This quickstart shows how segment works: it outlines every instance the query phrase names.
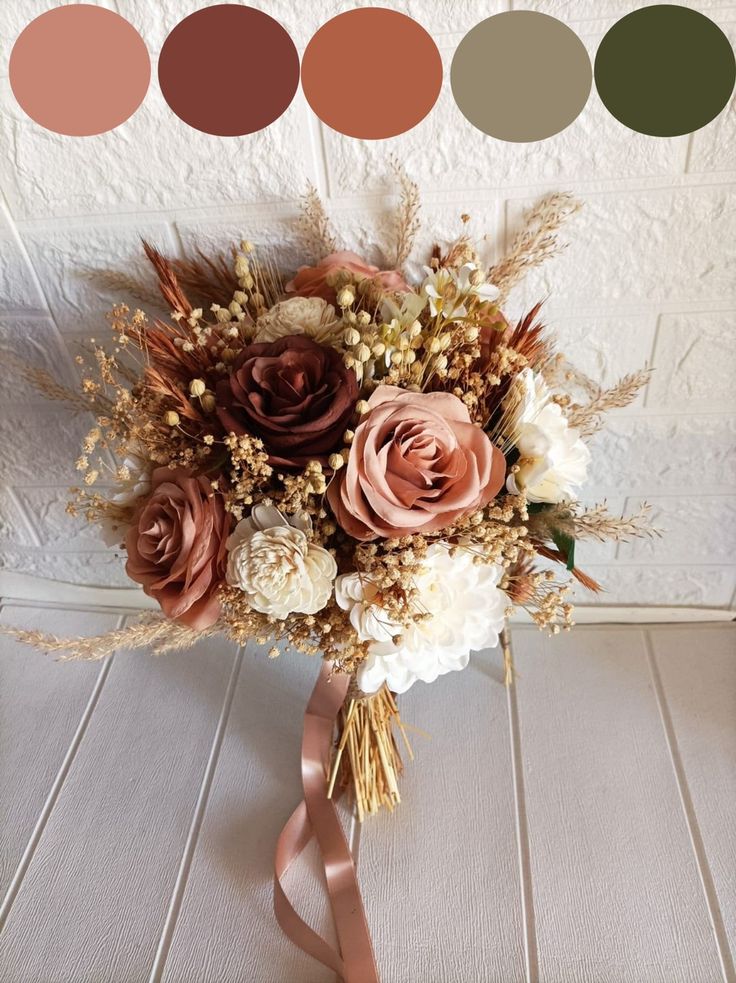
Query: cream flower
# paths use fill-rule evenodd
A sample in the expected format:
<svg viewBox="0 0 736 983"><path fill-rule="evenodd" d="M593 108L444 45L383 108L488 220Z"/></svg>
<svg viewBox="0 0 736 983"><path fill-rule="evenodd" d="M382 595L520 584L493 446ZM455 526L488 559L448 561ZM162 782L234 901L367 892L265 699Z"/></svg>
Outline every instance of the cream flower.
<svg viewBox="0 0 736 983"><path fill-rule="evenodd" d="M431 682L441 675L465 668L471 652L495 646L504 623L508 600L497 585L503 573L502 567L491 564L476 564L470 552L461 550L452 555L446 545L436 543L429 547L423 569L413 580L418 592L416 608L430 616L406 628L393 622L378 603L376 588L356 572L338 577L334 588L338 605L349 613L351 623L361 641L370 641L368 657L358 670L357 681L363 692L375 693L384 682L396 693L406 692L416 680Z"/></svg>
<svg viewBox="0 0 736 983"><path fill-rule="evenodd" d="M313 614L321 610L329 600L337 570L334 558L327 550L310 542L311 521L304 513L286 518L274 506L258 505L252 509L250 516L240 521L227 542L228 555L226 579L230 585L240 588L255 611L281 619L293 613Z"/></svg>
<svg viewBox="0 0 736 983"><path fill-rule="evenodd" d="M258 319L254 339L256 343L271 342L283 337L303 334L321 344L330 344L336 340L341 330L341 324L336 317L334 307L319 297L295 297L278 303Z"/></svg>
<svg viewBox="0 0 736 983"><path fill-rule="evenodd" d="M507 435L519 449L518 471L507 477L507 489L514 494L525 493L530 502L558 503L573 496L576 488L586 481L590 452L576 429L570 428L560 406L551 401L551 394L542 376L527 368L516 377L504 402L508 423L506 427Z"/></svg>
<svg viewBox="0 0 736 983"><path fill-rule="evenodd" d="M477 263L468 262L457 270L449 268L441 268L434 270L429 267L424 268L427 275L422 285L422 294L428 298L431 312L433 316L441 314L446 318L461 318L467 316L467 302L475 298L484 304L497 300L500 295L499 289L494 285L485 281L484 277Z"/></svg>

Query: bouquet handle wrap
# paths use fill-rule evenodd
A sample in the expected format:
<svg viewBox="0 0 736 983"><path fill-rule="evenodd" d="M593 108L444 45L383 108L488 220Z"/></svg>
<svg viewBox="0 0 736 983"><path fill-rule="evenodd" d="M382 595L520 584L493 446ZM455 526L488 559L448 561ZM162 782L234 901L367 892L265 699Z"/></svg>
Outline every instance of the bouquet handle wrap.
<svg viewBox="0 0 736 983"><path fill-rule="evenodd" d="M336 720L348 692L350 677L344 674L332 674L329 663L324 662L305 712L302 748L302 777L304 798L285 825L278 839L275 861L274 910L281 929L297 946L340 975L345 983L380 983L352 855L334 804L327 794L327 778ZM281 880L292 862L298 857L313 835L317 841L325 872L328 893L340 951L334 949L300 917L287 897Z"/></svg>

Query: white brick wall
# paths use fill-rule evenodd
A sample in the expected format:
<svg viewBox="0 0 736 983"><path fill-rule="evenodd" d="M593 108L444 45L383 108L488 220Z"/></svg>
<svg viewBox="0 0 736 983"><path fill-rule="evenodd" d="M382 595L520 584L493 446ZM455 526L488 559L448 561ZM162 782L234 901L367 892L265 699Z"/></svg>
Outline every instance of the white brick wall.
<svg viewBox="0 0 736 983"><path fill-rule="evenodd" d="M22 26L50 6L50 0L20 0L0 4L0 351L13 351L74 378L73 349L80 339L99 330L104 310L121 297L95 285L88 275L91 269L141 268L138 237L142 234L175 253L191 242L223 245L243 237L277 246L286 238L306 179L315 181L349 244L374 257L386 237L387 155L395 152L423 188L427 225L422 242L458 231L460 213L467 210L490 258L513 233L525 204L548 189L570 189L587 203L570 228L571 246L558 261L536 274L512 300L513 314L548 293L547 316L575 361L607 382L648 360L657 368L646 400L619 414L598 440L588 500L606 497L614 508L633 507L641 497L652 501L666 536L651 543L579 547L580 563L608 586L605 603L733 605L735 588L734 373L736 366L736 113L733 106L694 136L663 140L638 136L614 121L593 93L584 113L567 131L541 144L508 146L485 137L463 120L446 86L436 107L416 130L388 142L356 142L327 130L313 117L300 93L282 119L261 134L241 139L212 138L189 129L168 111L154 81L140 112L115 132L84 140L58 137L35 126L14 103L7 78L7 54ZM120 560L64 512L66 488L78 478L72 464L87 421L44 403L10 377L3 378L0 396L0 567L81 583L126 584ZM643 3L625 0L381 0L421 20L437 40L447 68L462 34L486 15L513 8L536 8L566 20L593 50L612 22ZM138 26L154 59L169 29L207 0L102 0ZM291 0L249 0L283 22L301 49L320 23L342 10L366 4L350 0L295 5ZM736 2L700 0L686 4L709 14L733 39L736 34ZM295 263L295 252L283 247L284 263Z"/></svg>

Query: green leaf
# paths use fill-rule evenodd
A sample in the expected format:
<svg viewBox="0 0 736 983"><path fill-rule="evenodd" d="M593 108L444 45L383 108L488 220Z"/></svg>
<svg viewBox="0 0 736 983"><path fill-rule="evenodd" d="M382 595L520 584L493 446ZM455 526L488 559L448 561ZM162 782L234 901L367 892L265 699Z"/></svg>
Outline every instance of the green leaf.
<svg viewBox="0 0 736 983"><path fill-rule="evenodd" d="M575 539L568 534L558 529L553 529L552 534L553 540L558 549L566 556L566 568L571 571L575 565Z"/></svg>

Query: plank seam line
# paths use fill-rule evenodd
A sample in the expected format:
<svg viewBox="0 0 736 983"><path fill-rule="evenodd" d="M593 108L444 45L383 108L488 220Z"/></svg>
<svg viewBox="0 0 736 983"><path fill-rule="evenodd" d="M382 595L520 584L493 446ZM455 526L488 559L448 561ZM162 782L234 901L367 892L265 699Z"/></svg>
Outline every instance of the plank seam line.
<svg viewBox="0 0 736 983"><path fill-rule="evenodd" d="M164 925L152 966L149 983L158 983L162 978L170 950L204 816L227 725L242 662L244 649L239 646L234 660L223 701L221 710L194 810Z"/></svg>
<svg viewBox="0 0 736 983"><path fill-rule="evenodd" d="M516 687L515 682L506 687L513 786L521 900L523 915L523 934L526 983L539 983L538 953L531 867L529 835L527 818L518 707L516 696ZM507 641L511 648L510 633Z"/></svg>
<svg viewBox="0 0 736 983"><path fill-rule="evenodd" d="M63 760L44 803L0 909L0 931L1 933L16 897L32 861L41 838L69 773L98 701L114 659L114 654L104 661ZM126 618L122 614L117 620L116 628L121 628Z"/></svg>
<svg viewBox="0 0 736 983"><path fill-rule="evenodd" d="M679 796L705 899L725 983L736 983L736 974L716 890L699 826L678 744L674 726L654 651L649 631L644 631L645 648L649 669L678 790Z"/></svg>

